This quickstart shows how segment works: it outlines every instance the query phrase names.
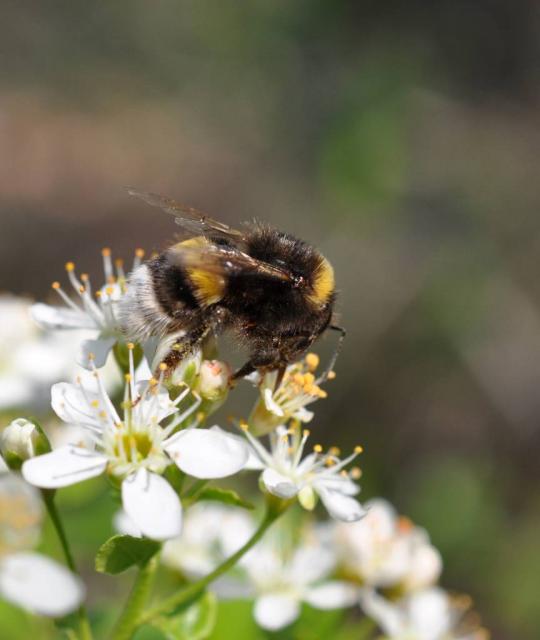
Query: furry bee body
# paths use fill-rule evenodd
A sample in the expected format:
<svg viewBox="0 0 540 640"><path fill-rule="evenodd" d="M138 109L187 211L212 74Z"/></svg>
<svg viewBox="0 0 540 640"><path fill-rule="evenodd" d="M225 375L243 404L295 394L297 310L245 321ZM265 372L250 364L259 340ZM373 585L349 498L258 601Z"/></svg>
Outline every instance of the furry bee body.
<svg viewBox="0 0 540 640"><path fill-rule="evenodd" d="M331 323L335 298L334 275L330 263L312 246L290 235L263 225L254 224L244 233L237 232L200 214L158 196L135 193L145 200L173 213L182 227L187 226L186 217L189 211L188 225L201 233L171 247L142 265L131 274L122 310L123 326L129 338L143 339L153 336L178 335L177 342L164 360L171 368L190 353L212 332L232 331L238 341L246 346L250 355L249 360L234 376L239 377L256 370L284 370L287 364L299 358Z"/></svg>

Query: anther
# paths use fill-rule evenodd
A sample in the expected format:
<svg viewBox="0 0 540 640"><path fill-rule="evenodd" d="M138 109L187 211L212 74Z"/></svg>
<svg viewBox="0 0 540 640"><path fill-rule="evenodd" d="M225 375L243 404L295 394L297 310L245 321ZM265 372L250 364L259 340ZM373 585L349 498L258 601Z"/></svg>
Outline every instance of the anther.
<svg viewBox="0 0 540 640"><path fill-rule="evenodd" d="M84 282L87 282L89 279L89 275L86 273L84 273L80 275L80 279Z"/></svg>
<svg viewBox="0 0 540 640"><path fill-rule="evenodd" d="M65 264L65 267L66 271L70 272L74 271L75 267L75 265L74 263L70 261Z"/></svg>
<svg viewBox="0 0 540 640"><path fill-rule="evenodd" d="M85 294L86 288L83 286L81 286L79 289L79 293L83 294L84 292Z"/></svg>
<svg viewBox="0 0 540 640"><path fill-rule="evenodd" d="M142 259L144 257L145 253L144 249L140 248L137 248L135 251L135 256Z"/></svg>
<svg viewBox="0 0 540 640"><path fill-rule="evenodd" d="M321 453L323 451L323 447L319 444L315 444L317 445L314 445L313 450L317 453Z"/></svg>
<svg viewBox="0 0 540 640"><path fill-rule="evenodd" d="M358 467L353 467L350 472L352 478L356 480L358 480L362 475L362 470Z"/></svg>
<svg viewBox="0 0 540 640"><path fill-rule="evenodd" d="M302 433L303 437L307 438L308 436L309 438L310 433L311 432L307 429L304 429Z"/></svg>
<svg viewBox="0 0 540 640"><path fill-rule="evenodd" d="M60 289L61 286L59 282L57 281L56 281L51 284L52 288L56 290Z"/></svg>
<svg viewBox="0 0 540 640"><path fill-rule="evenodd" d="M104 247L101 252L103 257L109 257L111 254L111 249L107 247Z"/></svg>
<svg viewBox="0 0 540 640"><path fill-rule="evenodd" d="M168 365L164 362L161 362L159 365L159 369L162 371L166 371L168 369Z"/></svg>
<svg viewBox="0 0 540 640"><path fill-rule="evenodd" d="M124 376L126 382L130 382L132 379L132 378L131 374L127 373Z"/></svg>
<svg viewBox="0 0 540 640"><path fill-rule="evenodd" d="M318 367L319 363L320 360L318 355L314 353L308 353L305 358L305 361L308 368L312 371L313 371Z"/></svg>
<svg viewBox="0 0 540 640"><path fill-rule="evenodd" d="M239 424L240 429L246 432L249 430L249 426L247 422L243 421L242 420Z"/></svg>
<svg viewBox="0 0 540 640"><path fill-rule="evenodd" d="M363 451L364 450L362 446L359 445L354 448L354 453L359 454L361 454Z"/></svg>
<svg viewBox="0 0 540 640"><path fill-rule="evenodd" d="M95 359L95 354L91 352L89 353L88 354L88 360L90 361L94 361Z"/></svg>
<svg viewBox="0 0 540 640"><path fill-rule="evenodd" d="M330 371L329 373L328 371L327 378L328 380L332 380L336 378L336 372L334 371Z"/></svg>
<svg viewBox="0 0 540 640"><path fill-rule="evenodd" d="M123 266L124 262L123 259L119 258L115 259L115 266L119 268Z"/></svg>
<svg viewBox="0 0 540 640"><path fill-rule="evenodd" d="M128 350L132 350L136 347L135 346L133 342L128 342L126 345L126 346Z"/></svg>

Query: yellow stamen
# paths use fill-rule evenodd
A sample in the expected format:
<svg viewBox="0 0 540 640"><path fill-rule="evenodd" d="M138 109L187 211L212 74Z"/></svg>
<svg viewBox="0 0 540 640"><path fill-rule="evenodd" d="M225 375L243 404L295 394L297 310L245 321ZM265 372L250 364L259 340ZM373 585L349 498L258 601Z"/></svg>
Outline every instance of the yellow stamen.
<svg viewBox="0 0 540 640"><path fill-rule="evenodd" d="M167 364L165 362L161 362L159 365L160 372L161 371L166 371L168 368Z"/></svg>
<svg viewBox="0 0 540 640"><path fill-rule="evenodd" d="M60 289L61 286L59 282L57 281L56 281L51 284L52 288L56 290Z"/></svg>
<svg viewBox="0 0 540 640"><path fill-rule="evenodd" d="M132 342L128 342L126 345L127 349L129 350L133 350L135 348L135 344Z"/></svg>
<svg viewBox="0 0 540 640"><path fill-rule="evenodd" d="M319 444L315 444L317 445L314 445L313 450L317 453L321 453L323 451L323 447Z"/></svg>
<svg viewBox="0 0 540 640"><path fill-rule="evenodd" d="M307 429L304 429L302 433L303 437L307 438L308 436L309 438L310 433L311 432Z"/></svg>
<svg viewBox="0 0 540 640"><path fill-rule="evenodd" d="M95 358L95 357L94 353L89 352L91 353L88 354L88 359L89 361L93 361Z"/></svg>
<svg viewBox="0 0 540 640"><path fill-rule="evenodd" d="M111 296L114 292L114 291L113 287L110 286L106 288L105 291L108 296Z"/></svg>
<svg viewBox="0 0 540 640"><path fill-rule="evenodd" d="M356 480L360 478L362 476L362 472L360 468L358 467L353 467L351 470L351 477Z"/></svg>
<svg viewBox="0 0 540 640"><path fill-rule="evenodd" d="M135 256L142 259L144 257L145 253L144 249L140 248L137 248L135 251Z"/></svg>
<svg viewBox="0 0 540 640"><path fill-rule="evenodd" d="M330 380L332 380L336 378L336 372L334 371L330 371L327 375L327 379Z"/></svg>
<svg viewBox="0 0 540 640"><path fill-rule="evenodd" d="M364 450L362 446L359 445L354 448L354 453L359 454L361 454L363 451Z"/></svg>
<svg viewBox="0 0 540 640"><path fill-rule="evenodd" d="M305 358L305 361L307 366L310 371L312 371L316 370L319 364L320 360L318 355L314 353L308 353Z"/></svg>
<svg viewBox="0 0 540 640"><path fill-rule="evenodd" d="M123 266L124 262L123 259L119 258L115 259L115 266L119 268Z"/></svg>
<svg viewBox="0 0 540 640"><path fill-rule="evenodd" d="M126 382L130 382L132 379L132 378L131 374L127 373L124 376Z"/></svg>
<svg viewBox="0 0 540 640"><path fill-rule="evenodd" d="M109 257L111 254L111 249L107 247L104 247L101 252L103 257Z"/></svg>
<svg viewBox="0 0 540 640"><path fill-rule="evenodd" d="M246 432L249 430L249 426L247 422L243 421L240 421L239 425L240 429Z"/></svg>
<svg viewBox="0 0 540 640"><path fill-rule="evenodd" d="M82 273L80 277L83 282L87 282L89 279L89 277L87 273Z"/></svg>
<svg viewBox="0 0 540 640"><path fill-rule="evenodd" d="M333 456L339 456L341 452L340 448L336 446L332 446L331 448L330 446L328 453Z"/></svg>
<svg viewBox="0 0 540 640"><path fill-rule="evenodd" d="M91 402L91 406L97 408L99 406L99 402L98 400L94 400L92 401Z"/></svg>
<svg viewBox="0 0 540 640"><path fill-rule="evenodd" d="M75 267L75 265L74 263L70 261L65 264L65 267L66 271L70 272L74 271Z"/></svg>

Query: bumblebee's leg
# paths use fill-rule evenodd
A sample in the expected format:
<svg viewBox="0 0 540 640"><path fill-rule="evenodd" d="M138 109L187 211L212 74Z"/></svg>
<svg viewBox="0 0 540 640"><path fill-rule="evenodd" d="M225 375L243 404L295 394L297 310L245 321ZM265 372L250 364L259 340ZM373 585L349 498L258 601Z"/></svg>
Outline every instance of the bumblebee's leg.
<svg viewBox="0 0 540 640"><path fill-rule="evenodd" d="M206 338L211 328L210 324L201 323L200 327L184 336L182 339L174 343L169 351L161 361L167 367L165 375L170 376L181 362L183 360L192 353L195 348ZM159 367L155 375L159 377Z"/></svg>
<svg viewBox="0 0 540 640"><path fill-rule="evenodd" d="M325 370L319 379L321 382L325 381L333 370L336 362L341 350L344 340L346 336L346 330L343 328L336 325L330 325L328 329L339 332L341 334L339 338L335 349Z"/></svg>
<svg viewBox="0 0 540 640"><path fill-rule="evenodd" d="M250 360L241 367L231 376L231 383L236 381L241 378L245 377L256 371L256 367L253 364L251 360Z"/></svg>

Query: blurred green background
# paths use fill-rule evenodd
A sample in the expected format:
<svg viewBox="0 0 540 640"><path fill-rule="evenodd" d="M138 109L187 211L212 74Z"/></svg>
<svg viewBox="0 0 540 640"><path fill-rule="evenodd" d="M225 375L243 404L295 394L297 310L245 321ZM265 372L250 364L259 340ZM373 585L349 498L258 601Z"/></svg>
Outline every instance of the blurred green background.
<svg viewBox="0 0 540 640"><path fill-rule="evenodd" d="M1 30L0 113L0 289L45 299L51 281L62 277L64 261L72 258L83 271L100 274L99 248L107 244L126 259L139 244L150 250L166 247L176 230L169 219L127 196L122 186L132 185L170 195L233 224L256 216L316 244L335 266L340 290L339 314L349 334L329 399L319 404L312 429L322 444L365 445L363 496L384 495L429 531L445 558L444 586L471 594L494 638L532 640L540 627L540 494L540 215L539 5L533 0L344 1L333 0L102 2L5 0ZM111 580L90 573L91 555L103 538L96 523L108 523L114 507L103 496L103 484L93 482L62 493L69 527L78 538L79 552L87 557L93 597L101 601L115 597ZM332 337L320 343L321 354L330 353ZM232 403L247 412L241 390Z"/></svg>

